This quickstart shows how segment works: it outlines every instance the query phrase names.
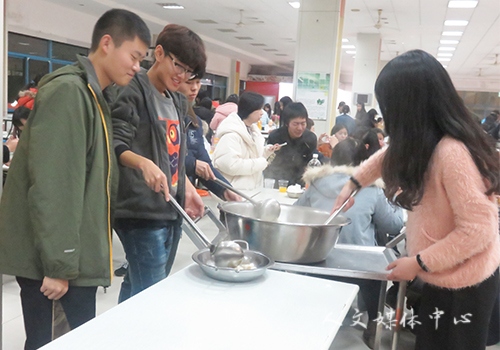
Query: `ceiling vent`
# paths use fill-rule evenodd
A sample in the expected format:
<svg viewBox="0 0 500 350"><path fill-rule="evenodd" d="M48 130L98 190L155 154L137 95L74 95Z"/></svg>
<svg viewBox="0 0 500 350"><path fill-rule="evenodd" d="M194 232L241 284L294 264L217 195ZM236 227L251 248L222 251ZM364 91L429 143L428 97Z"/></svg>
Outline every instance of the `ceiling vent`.
<svg viewBox="0 0 500 350"><path fill-rule="evenodd" d="M251 43L252 46L268 46L266 44L260 43Z"/></svg>
<svg viewBox="0 0 500 350"><path fill-rule="evenodd" d="M253 40L253 38L249 37L235 37L236 39L241 40Z"/></svg>
<svg viewBox="0 0 500 350"><path fill-rule="evenodd" d="M233 29L224 29L220 28L222 29L216 29L219 31L225 33L236 33L237 31Z"/></svg>

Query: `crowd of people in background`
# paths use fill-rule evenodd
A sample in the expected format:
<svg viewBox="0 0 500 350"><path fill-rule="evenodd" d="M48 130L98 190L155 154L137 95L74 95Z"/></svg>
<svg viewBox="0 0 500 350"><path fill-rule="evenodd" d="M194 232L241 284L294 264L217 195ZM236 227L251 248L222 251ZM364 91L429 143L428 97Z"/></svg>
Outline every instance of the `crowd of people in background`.
<svg viewBox="0 0 500 350"><path fill-rule="evenodd" d="M208 189L223 201L241 201L240 197L216 183L216 178L240 190L253 190L263 186L264 178L273 180L276 189L280 180L308 187L296 204L329 211L354 188L364 187L347 215L354 223L343 229L339 242L366 246L383 245L402 229L404 208L412 210L423 202L426 210L433 207L423 186L427 166L443 167L439 173L430 172L445 187L436 189L445 205L439 208L449 220L447 228L440 227L442 238L447 239L454 211L460 210L460 220L472 226L456 196L477 200L473 210L489 235L484 247L476 243L477 255L471 255L458 239L448 238L458 248L453 252L433 250L432 239L424 232L418 247L410 243L417 260L396 260L392 274L408 280L423 271L428 279L428 295L447 298L439 287L459 288L450 294L469 297L474 283L491 307L498 284L498 257L493 257L492 249L497 247L498 221L490 196L499 192L498 161L489 149L491 141L500 140L500 111L494 110L479 124L471 117L453 91L453 86L437 61L418 50L399 56L385 67L375 88L383 114L359 101L353 110L344 102L340 102L334 124L329 133L316 134L314 122L303 103L284 96L272 106L261 94L249 91L229 95L223 102L200 89L206 66L205 46L200 37L185 26L168 24L158 36L154 52L155 62L149 70L141 69L139 63L145 57L151 35L144 22L136 15L124 10L109 10L95 25L89 58L79 57L77 63L52 73L20 92L12 118L13 130L4 144L3 164L10 164L12 155L16 151L0 206L0 266L0 272L15 275L20 286L27 336L26 349L35 349L50 341L50 329L36 325L48 324L51 299L63 302L72 329L95 316L95 289L110 284L110 236L112 227L122 242L128 263L119 298L121 302L169 276L181 234L181 218L169 201L179 201L191 217L203 215L202 189ZM398 66L398 61L417 60L423 73L430 68L434 74L428 81L439 79L449 85L448 92L436 91L443 99L439 102L421 100L425 114L416 114L418 101L403 93L427 84ZM380 282L365 283L358 282L371 321L376 319ZM471 193L463 193L452 180L469 183L456 172L446 173L453 165L448 160L457 155L474 182ZM488 271L479 276L471 272L475 260L489 264ZM409 128L410 121L397 119L405 113L418 120L421 133ZM375 325L371 322L364 335L365 342L373 347ZM405 97L407 110L389 104L390 96ZM415 83L411 87L395 78L400 71ZM418 338L419 349L441 340ZM478 313L483 326L489 322L488 309ZM462 281L456 278L457 271L466 271L468 279ZM27 219L23 210L29 207L36 213ZM430 271L444 271L440 281ZM451 260L439 262L437 251ZM420 164L410 162L411 156L420 157ZM389 181L389 186L375 179L381 176ZM442 118L445 124L439 125L431 118ZM430 158L435 150L444 158ZM401 85L400 91L393 87L393 82ZM429 300L425 299L424 307L430 308ZM382 117L388 118L387 131ZM495 273L496 282L487 277Z"/></svg>

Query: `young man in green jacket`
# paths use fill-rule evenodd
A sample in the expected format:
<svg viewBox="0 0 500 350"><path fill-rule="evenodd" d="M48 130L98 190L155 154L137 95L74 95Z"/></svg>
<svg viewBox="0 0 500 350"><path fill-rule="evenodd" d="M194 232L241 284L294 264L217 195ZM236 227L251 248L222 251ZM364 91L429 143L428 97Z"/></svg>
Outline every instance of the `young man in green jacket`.
<svg viewBox="0 0 500 350"><path fill-rule="evenodd" d="M115 9L107 12L99 19L94 28L89 57L79 57L75 65L67 66L45 76L40 82L32 113L24 130L11 165L0 205L0 273L16 276L20 288L27 339L25 349L36 349L51 341L53 300L60 300L71 329L77 327L95 316L95 299L97 286L110 286L112 273L111 236L111 217L112 199L116 190L118 173L112 145L112 126L109 109L101 91L111 84L126 85L140 69L140 61L146 56L150 41L150 33L145 23L136 15L128 11Z"/></svg>

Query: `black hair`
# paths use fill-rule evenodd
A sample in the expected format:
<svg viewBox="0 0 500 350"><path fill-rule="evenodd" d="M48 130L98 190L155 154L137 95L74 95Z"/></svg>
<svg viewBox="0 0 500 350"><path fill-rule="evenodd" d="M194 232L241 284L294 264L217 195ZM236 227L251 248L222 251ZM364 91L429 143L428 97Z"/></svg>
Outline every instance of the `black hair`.
<svg viewBox="0 0 500 350"><path fill-rule="evenodd" d="M474 162L487 184L487 195L500 192L500 165L498 153L481 128L474 120L457 93L447 72L439 62L429 54L421 50L412 50L392 59L380 72L375 85L375 91L385 123L386 131L391 140L383 160L382 175L386 185L386 195L390 200L404 208L410 210L422 200L426 173L433 153L437 145L444 136L449 136L461 142L467 147Z"/></svg>
<svg viewBox="0 0 500 350"><path fill-rule="evenodd" d="M237 104L238 104L239 100L239 98L237 94L232 94L228 96L225 102L226 103L231 102Z"/></svg>
<svg viewBox="0 0 500 350"><path fill-rule="evenodd" d="M122 9L111 9L104 13L95 24L92 35L90 52L94 52L98 49L101 38L105 35L110 35L116 47L119 47L125 41L133 41L137 37L149 47L151 43L151 34L146 24L139 16L132 12Z"/></svg>
<svg viewBox="0 0 500 350"><path fill-rule="evenodd" d="M204 43L201 38L187 27L175 24L168 24L159 34L156 42L156 46L161 45L165 53L166 54L171 53L182 63L193 69L193 75L201 77L205 74L207 56L206 56Z"/></svg>
<svg viewBox="0 0 500 350"><path fill-rule="evenodd" d="M12 123L14 126L14 135L19 138L21 134L22 131L19 129L24 126L22 120L28 120L31 110L30 108L24 106L20 106L14 110L12 117Z"/></svg>
<svg viewBox="0 0 500 350"><path fill-rule="evenodd" d="M348 138L338 143L332 150L331 161L332 165L336 166L345 165L358 166L363 161L369 158L373 154L380 149L377 136L375 132L371 130L364 139L360 140Z"/></svg>
<svg viewBox="0 0 500 350"><path fill-rule="evenodd" d="M383 135L384 139L387 136L385 132L382 129L378 128L374 128L373 130L375 131L377 135L379 134Z"/></svg>
<svg viewBox="0 0 500 350"><path fill-rule="evenodd" d="M279 101L277 101L276 103L275 101L274 107L273 114L280 116L281 112L281 107Z"/></svg>
<svg viewBox="0 0 500 350"><path fill-rule="evenodd" d="M367 159L381 148L378 138L377 132L373 129L369 129L360 139L362 146L356 156L355 163L358 164Z"/></svg>
<svg viewBox="0 0 500 350"><path fill-rule="evenodd" d="M305 107L302 103L298 102L291 102L282 112L280 118L280 122L282 126L288 127L289 123L292 119L299 118L304 118L307 122L308 116L307 110Z"/></svg>
<svg viewBox="0 0 500 350"><path fill-rule="evenodd" d="M342 113L345 114L349 113L350 111L350 109L348 105L344 104L342 107Z"/></svg>
<svg viewBox="0 0 500 350"><path fill-rule="evenodd" d="M212 99L209 97L204 97L200 102L200 104L199 105L208 109L211 110L212 106Z"/></svg>
<svg viewBox="0 0 500 350"><path fill-rule="evenodd" d="M334 166L348 165L352 165L354 161L355 156L359 142L351 138L348 138L338 143L333 149L331 156L331 164Z"/></svg>
<svg viewBox="0 0 500 350"><path fill-rule="evenodd" d="M370 109L369 111L363 114L363 113L358 112L356 115L356 125L359 126L371 128L374 128L375 126L380 120L377 121L375 117L379 113L374 109Z"/></svg>
<svg viewBox="0 0 500 350"><path fill-rule="evenodd" d="M286 96L282 97L279 101L283 104L283 110L291 103L294 101L290 98L291 97Z"/></svg>
<svg viewBox="0 0 500 350"><path fill-rule="evenodd" d="M313 120L309 118L307 118L306 124L307 122L306 128L309 130L313 129L312 128L315 124Z"/></svg>
<svg viewBox="0 0 500 350"><path fill-rule="evenodd" d="M344 101L341 101L338 106L337 109L338 109L346 104Z"/></svg>
<svg viewBox="0 0 500 350"><path fill-rule="evenodd" d="M271 116L272 112L271 105L268 103L267 102L264 106L264 110L268 115L269 119ZM266 106L268 109L266 112Z"/></svg>
<svg viewBox="0 0 500 350"><path fill-rule="evenodd" d="M250 114L255 111L262 109L264 104L265 100L263 96L257 93L253 92L244 92L240 97L238 105L238 113L239 117L243 120L247 119Z"/></svg>
<svg viewBox="0 0 500 350"><path fill-rule="evenodd" d="M330 136L332 136L338 132L343 129L346 129L347 131L347 126L345 124L339 123L337 124L335 124L333 128L331 130Z"/></svg>

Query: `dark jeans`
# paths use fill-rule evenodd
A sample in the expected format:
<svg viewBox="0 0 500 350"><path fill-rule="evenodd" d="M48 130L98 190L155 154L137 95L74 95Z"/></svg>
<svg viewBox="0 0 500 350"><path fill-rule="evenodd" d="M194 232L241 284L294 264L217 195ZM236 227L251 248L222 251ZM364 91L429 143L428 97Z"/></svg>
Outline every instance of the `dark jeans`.
<svg viewBox="0 0 500 350"><path fill-rule="evenodd" d="M115 230L123 245L127 261L129 265L121 287L119 298L119 304L136 294L167 277L172 267L179 242L181 233L181 228L177 225L170 225L158 228L152 227L133 227L127 228L120 225Z"/></svg>
<svg viewBox="0 0 500 350"><path fill-rule="evenodd" d="M42 281L29 279L20 277L15 277L21 289L21 297L26 335L25 350L37 349L50 342L52 338L53 301L44 296L40 289L42 285ZM75 328L95 317L96 307L96 293L97 287L78 287L70 286L66 294L60 300L63 309L71 329Z"/></svg>
<svg viewBox="0 0 500 350"><path fill-rule="evenodd" d="M494 275L477 285L457 290L453 290L441 288L427 284L423 288L422 297L417 320L423 324L416 326L417 336L415 350L485 350L488 331L493 308L498 294L499 282L499 273L498 268ZM467 319L471 322L463 322Z"/></svg>

